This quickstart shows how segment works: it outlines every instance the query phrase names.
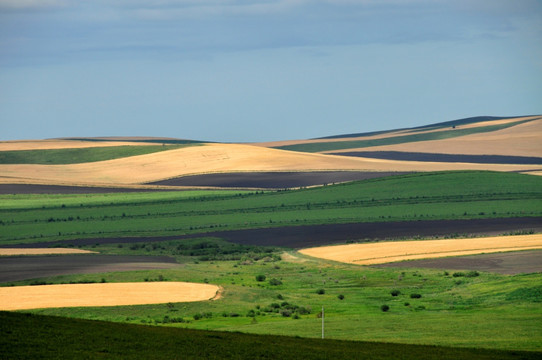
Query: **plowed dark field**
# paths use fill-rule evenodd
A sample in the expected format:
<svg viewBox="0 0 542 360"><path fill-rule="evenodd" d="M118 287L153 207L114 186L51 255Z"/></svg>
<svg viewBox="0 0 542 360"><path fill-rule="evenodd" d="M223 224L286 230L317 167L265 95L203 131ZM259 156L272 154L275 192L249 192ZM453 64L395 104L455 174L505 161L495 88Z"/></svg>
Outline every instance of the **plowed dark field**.
<svg viewBox="0 0 542 360"><path fill-rule="evenodd" d="M245 173L241 172L233 173L222 173L187 176L149 183L149 185L182 186L198 186L221 187L246 188L258 188L275 189L294 188L298 187L320 185L368 179L397 175L406 174L405 172L371 172L349 171L336 171L322 172L255 172Z"/></svg>
<svg viewBox="0 0 542 360"><path fill-rule="evenodd" d="M388 151L360 151L358 152L348 152L332 153L335 155L381 159L392 160L431 162L442 162L492 164L509 164L532 165L542 164L542 157L536 157L512 156L488 155L475 155L453 154L424 153L414 152Z"/></svg>
<svg viewBox="0 0 542 360"><path fill-rule="evenodd" d="M11 257L0 257L0 282L6 282L68 274L82 274L97 273L119 271L128 271L150 269L164 269L179 266L173 258L165 256L132 256L86 255L63 255L59 256L33 256Z"/></svg>
<svg viewBox="0 0 542 360"><path fill-rule="evenodd" d="M137 242L156 242L175 239L181 239L205 237L216 237L235 243L250 245L271 246L281 246L291 248L300 248L342 243L352 240L363 242L376 240L410 238L418 236L424 237L456 235L460 236L475 235L496 235L519 231L529 231L542 232L542 218L536 217L523 217L521 218L508 218L461 220L412 221L402 222L384 222L318 225L296 226L212 232L200 234L169 236L143 237L128 237L77 239L55 242L0 246L1 247L15 247L28 248L58 246L87 246L97 244L132 243Z"/></svg>
<svg viewBox="0 0 542 360"><path fill-rule="evenodd" d="M533 250L531 251L524 251L488 254L443 258L416 260L383 264L376 266L381 267L414 268L428 268L448 270L474 270L492 272L503 274L510 274L527 273L542 272L542 250Z"/></svg>

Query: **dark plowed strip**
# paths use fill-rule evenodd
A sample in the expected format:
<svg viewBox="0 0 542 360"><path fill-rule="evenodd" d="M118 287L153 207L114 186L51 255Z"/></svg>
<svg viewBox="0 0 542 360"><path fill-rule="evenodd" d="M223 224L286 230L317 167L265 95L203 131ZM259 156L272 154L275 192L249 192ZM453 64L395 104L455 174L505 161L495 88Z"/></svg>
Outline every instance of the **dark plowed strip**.
<svg viewBox="0 0 542 360"><path fill-rule="evenodd" d="M61 255L59 256L35 256L13 257L0 257L0 282L6 282L68 274L80 274L97 273L117 271L128 271L150 269L159 269L170 268L178 265L173 257L161 256L120 256L98 255Z"/></svg>
<svg viewBox="0 0 542 360"><path fill-rule="evenodd" d="M360 151L358 152L347 152L333 153L333 155L349 156L354 157L362 157L391 160L410 161L433 162L471 163L488 164L508 164L531 165L537 165L542 164L542 157L536 157L511 156L489 155L473 155L451 154L424 153L414 152L388 151Z"/></svg>
<svg viewBox="0 0 542 360"><path fill-rule="evenodd" d="M342 243L351 240L371 241L385 239L391 239L410 238L418 236L424 237L454 235L495 235L517 231L529 231L542 232L542 217L524 217L522 218L513 218L454 220L361 223L299 226L213 232L200 234L172 236L144 237L127 237L67 240L53 243L39 243L15 245L4 245L0 247L13 247L30 248L56 246L87 246L97 244L106 244L144 242L156 242L177 239L208 237L218 237L234 243L265 246L282 246L292 248L300 248Z"/></svg>
<svg viewBox="0 0 542 360"><path fill-rule="evenodd" d="M279 189L328 184L343 182L369 179L389 176L407 174L404 172L380 172L338 171L331 171L327 172L276 172L222 173L187 176L149 183L151 185L182 186L199 186L222 187L245 188L260 188Z"/></svg>
<svg viewBox="0 0 542 360"><path fill-rule="evenodd" d="M145 189L123 188L92 187L67 186L49 185L22 184L0 184L0 194L87 194L110 193L140 192L159 191L167 191L169 190L157 189Z"/></svg>
<svg viewBox="0 0 542 360"><path fill-rule="evenodd" d="M501 253L476 255L468 256L418 260L390 263L379 265L376 267L418 268L428 268L448 270L474 270L492 272L503 274L512 274L525 273L542 272L542 250L535 250L533 251L524 251Z"/></svg>

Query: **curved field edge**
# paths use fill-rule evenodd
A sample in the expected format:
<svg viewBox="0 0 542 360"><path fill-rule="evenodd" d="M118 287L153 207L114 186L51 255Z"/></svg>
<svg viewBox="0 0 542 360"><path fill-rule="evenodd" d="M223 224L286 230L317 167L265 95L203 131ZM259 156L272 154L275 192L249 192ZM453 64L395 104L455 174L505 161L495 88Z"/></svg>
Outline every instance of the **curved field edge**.
<svg viewBox="0 0 542 360"><path fill-rule="evenodd" d="M542 215L542 178L533 176L511 173L477 172L466 171L416 174L390 177L317 188L272 192L207 192L184 193L180 192L73 195L0 195L2 202L0 213L0 242L4 245L16 243L45 242L72 239L143 236L183 235L235 230L306 225L371 222L529 217L538 217Z"/></svg>
<svg viewBox="0 0 542 360"><path fill-rule="evenodd" d="M73 164L103 161L128 157L148 154L191 146L195 146L200 144L177 144L173 145L140 145L128 146L130 145L78 148L55 149L25 150L0 151L0 164L46 164L50 165Z"/></svg>
<svg viewBox="0 0 542 360"><path fill-rule="evenodd" d="M208 300L215 297L219 289L217 285L183 282L134 282L130 283L102 283L80 284L64 284L33 286L0 287L0 310L21 310L66 307L79 307L133 305L156 304L172 302L187 302Z"/></svg>
<svg viewBox="0 0 542 360"><path fill-rule="evenodd" d="M469 255L508 251L542 249L542 234L536 234L532 235L524 235L478 238L438 240L406 241L385 242L369 244L354 244L318 247L298 250L302 254L324 259L361 265L370 265L409 260L438 258L443 257Z"/></svg>
<svg viewBox="0 0 542 360"><path fill-rule="evenodd" d="M16 313L0 312L0 347L5 358L63 358L150 359L169 359L181 356L185 359L266 358L285 359L324 359L369 358L378 360L397 359L457 359L538 359L542 353L534 352L505 351L427 346L311 339L281 336L243 334L239 333L167 328L125 324Z"/></svg>
<svg viewBox="0 0 542 360"><path fill-rule="evenodd" d="M345 149L360 148L388 145L400 144L412 142L439 140L452 138L475 134L491 132L501 130L538 119L538 118L496 125L492 125L461 129L446 130L442 131L414 134L387 137L382 139L364 140L339 141L331 142L315 142L300 144L281 146L275 147L279 149L303 152L320 152Z"/></svg>

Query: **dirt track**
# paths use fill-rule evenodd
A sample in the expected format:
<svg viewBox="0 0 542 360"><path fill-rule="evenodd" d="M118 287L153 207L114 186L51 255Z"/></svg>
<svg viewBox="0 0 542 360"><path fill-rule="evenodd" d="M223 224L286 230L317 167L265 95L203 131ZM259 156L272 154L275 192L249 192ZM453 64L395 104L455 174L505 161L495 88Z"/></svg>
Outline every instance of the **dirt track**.
<svg viewBox="0 0 542 360"><path fill-rule="evenodd" d="M64 255L60 256L35 256L13 257L0 257L0 282L7 282L69 274L83 274L122 271L128 271L154 269L163 269L172 268L180 266L173 258L165 256L127 256L93 255Z"/></svg>
<svg viewBox="0 0 542 360"><path fill-rule="evenodd" d="M349 240L367 241L376 240L410 238L418 236L427 237L457 234L466 235L497 235L522 230L542 232L542 217L524 217L518 218L480 219L468 220L447 220L363 223L315 225L283 227L226 231L222 231L188 235L145 237L126 237L79 239L50 243L17 244L5 245L0 247L19 247L28 248L58 246L87 246L97 244L131 243L138 242L156 242L177 239L208 237L218 237L234 243L265 246L280 246L292 248L300 248L343 243Z"/></svg>

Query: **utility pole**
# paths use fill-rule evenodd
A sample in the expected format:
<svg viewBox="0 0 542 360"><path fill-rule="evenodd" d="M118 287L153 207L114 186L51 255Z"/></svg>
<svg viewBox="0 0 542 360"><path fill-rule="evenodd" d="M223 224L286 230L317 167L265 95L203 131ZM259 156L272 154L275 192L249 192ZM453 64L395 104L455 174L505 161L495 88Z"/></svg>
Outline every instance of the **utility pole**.
<svg viewBox="0 0 542 360"><path fill-rule="evenodd" d="M325 316L324 311L324 307L322 307L322 339L324 339L324 320Z"/></svg>

